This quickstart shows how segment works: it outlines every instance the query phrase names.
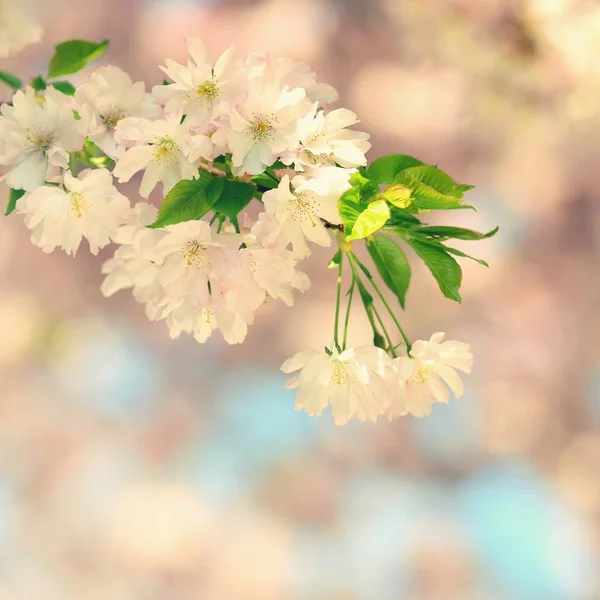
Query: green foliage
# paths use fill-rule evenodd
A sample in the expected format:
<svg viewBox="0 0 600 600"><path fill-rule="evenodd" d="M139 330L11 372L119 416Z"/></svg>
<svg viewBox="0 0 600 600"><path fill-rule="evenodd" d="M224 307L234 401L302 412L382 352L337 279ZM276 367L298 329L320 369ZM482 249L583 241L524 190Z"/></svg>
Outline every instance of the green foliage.
<svg viewBox="0 0 600 600"><path fill-rule="evenodd" d="M183 180L176 184L167 195L159 210L157 220L148 227L157 228L185 221L199 219L212 209L220 197L223 190L224 179L214 176L206 171L200 171L198 180Z"/></svg>
<svg viewBox="0 0 600 600"><path fill-rule="evenodd" d="M419 241L411 238L408 242L418 255L425 263L437 281L441 291L448 298L460 303L462 301L459 291L462 281L462 269L455 259L451 256L443 245L436 242Z"/></svg>
<svg viewBox="0 0 600 600"><path fill-rule="evenodd" d="M401 209L407 209L412 203L411 197L412 193L411 189L399 183L396 183L389 186L382 194L387 201L394 206Z"/></svg>
<svg viewBox="0 0 600 600"><path fill-rule="evenodd" d="M69 96L74 96L76 90L74 86L70 82L66 81L58 81L50 84L56 89L62 93Z"/></svg>
<svg viewBox="0 0 600 600"><path fill-rule="evenodd" d="M22 88L22 81L15 75L5 71L0 71L0 81L4 83L16 91L17 90Z"/></svg>
<svg viewBox="0 0 600 600"><path fill-rule="evenodd" d="M25 190L18 189L14 189L10 188L9 199L5 213L5 217L9 215L15 210L16 206L18 200L26 194Z"/></svg>
<svg viewBox="0 0 600 600"><path fill-rule="evenodd" d="M480 240L492 237L497 233L498 227L486 233L483 233L464 228L449 226L427 226L420 229L420 233L425 235L430 238L435 239L449 239L472 240Z"/></svg>
<svg viewBox="0 0 600 600"><path fill-rule="evenodd" d="M404 308L406 295L410 284L411 270L406 256L402 249L392 239L379 235L368 239L367 246L369 253L375 264L380 275L388 287L396 296L402 308Z"/></svg>
<svg viewBox="0 0 600 600"><path fill-rule="evenodd" d="M379 158L372 163L367 170L368 177L375 183L379 185L387 184L393 182L398 173L408 168L425 164L418 159L407 155L398 154L394 154Z"/></svg>
<svg viewBox="0 0 600 600"><path fill-rule="evenodd" d="M350 231L346 238L349 241L365 238L380 230L390 218L390 212L386 200L377 200L368 204L365 209L360 212L352 226Z"/></svg>
<svg viewBox="0 0 600 600"><path fill-rule="evenodd" d="M250 202L254 195L256 188L253 184L239 181L228 180L221 178L223 182L222 191L213 206L214 210L221 214L226 216L230 219L235 219L238 215Z"/></svg>
<svg viewBox="0 0 600 600"><path fill-rule="evenodd" d="M37 76L30 81L30 86L36 91L45 91L47 87L47 83L43 77L41 76Z"/></svg>
<svg viewBox="0 0 600 600"><path fill-rule="evenodd" d="M109 44L108 40L98 43L81 40L70 40L57 45L49 67L48 76L52 78L75 73L82 69L91 61L101 56L106 50Z"/></svg>
<svg viewBox="0 0 600 600"><path fill-rule="evenodd" d="M383 227L390 217L389 207L385 199L379 198L379 190L372 182L359 173L355 173L350 181L353 186L342 195L339 201L338 207L343 221L345 234L348 241L364 238L374 233Z"/></svg>
<svg viewBox="0 0 600 600"><path fill-rule="evenodd" d="M449 253L457 256L470 259L485 267L489 267L489 264L485 261L481 259L476 258L457 249L446 246L444 246L445 250Z"/></svg>

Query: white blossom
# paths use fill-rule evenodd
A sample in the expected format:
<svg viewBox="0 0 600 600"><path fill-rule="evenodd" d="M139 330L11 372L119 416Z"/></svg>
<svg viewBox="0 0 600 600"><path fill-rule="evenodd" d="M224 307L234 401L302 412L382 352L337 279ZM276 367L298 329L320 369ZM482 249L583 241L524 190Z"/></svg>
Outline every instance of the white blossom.
<svg viewBox="0 0 600 600"><path fill-rule="evenodd" d="M161 115L161 110L150 94L145 91L145 84L141 82L133 83L130 77L127 73L115 66L105 66L98 69L91 74L88 82L81 85L76 89L75 97L78 104L81 118L79 125L81 132L97 144L102 151L112 158L117 158L123 154L124 149L115 142L114 131L118 123L125 118L136 117L150 119L158 119Z"/></svg>
<svg viewBox="0 0 600 600"><path fill-rule="evenodd" d="M108 244L116 235L119 227L126 219L130 211L129 201L114 187L111 173L105 169L83 171L77 178L67 172L64 177L64 189L56 186L42 186L22 198L16 209L25 215L25 224L32 232L31 241L45 252L50 253L57 247L62 247L67 254L75 255L83 237L87 238L92 254L97 254L98 250Z"/></svg>
<svg viewBox="0 0 600 600"><path fill-rule="evenodd" d="M271 227L272 237L292 245L294 256L302 259L311 253L307 240L321 246L331 246L331 236L324 225L324 221L334 225L342 223L338 208L338 201L342 192L349 187L348 181L349 173L345 170L333 168L327 170L331 172L332 177L309 179L297 175L291 182L287 175L282 178L278 188L264 192L263 199L266 211L271 218Z"/></svg>
<svg viewBox="0 0 600 600"><path fill-rule="evenodd" d="M273 58L260 54L251 54L246 61L246 69L250 78L264 77L264 79L278 81L292 88L304 88L307 98L312 102L317 102L323 105L329 104L338 100L339 94L331 85L318 82L316 73L312 70L308 64L288 58Z"/></svg>
<svg viewBox="0 0 600 600"><path fill-rule="evenodd" d="M413 344L410 354L393 360L392 391L393 400L388 409L387 415L390 420L406 414L422 417L430 414L435 402L448 403L451 390L458 399L463 395L464 387L456 369L467 373L471 372L473 358L469 344L456 341L443 341L445 333L436 333L427 341L418 341Z"/></svg>
<svg viewBox="0 0 600 600"><path fill-rule="evenodd" d="M170 59L166 59L166 67L160 67L174 83L153 87L153 94L165 107L166 112L181 115L186 114L191 126L204 128L208 122L221 114L224 103L235 104L244 97L244 82L240 73L240 66L233 56L233 48L228 50L213 64L201 40L196 38L189 38L186 43L192 59L184 66Z"/></svg>
<svg viewBox="0 0 600 600"><path fill-rule="evenodd" d="M30 4L29 0L0 0L0 58L6 58L17 53L26 46L37 43L41 41L43 31L41 26L37 21L32 18L33 8Z"/></svg>
<svg viewBox="0 0 600 600"><path fill-rule="evenodd" d="M122 144L134 143L116 163L114 173L120 182L127 182L140 170L145 170L140 187L140 196L147 198L158 183L162 181L165 195L182 179L194 179L198 177L198 162L201 157L207 159L211 157L212 147L210 139L203 135L191 135L188 124L179 122L179 118L175 116L169 116L164 120L153 121L137 118L127 118L118 123L115 133L117 141Z"/></svg>
<svg viewBox="0 0 600 600"><path fill-rule="evenodd" d="M347 109L341 108L327 113L321 110L317 112L315 106L312 112L298 121L298 133L301 145L296 155L290 153L282 160L287 164L294 161L298 170L315 165L326 165L333 166L337 164L345 168L353 168L365 165L367 161L365 155L372 145L368 141L370 136L366 133L347 128L359 122L355 113Z"/></svg>
<svg viewBox="0 0 600 600"><path fill-rule="evenodd" d="M157 304L163 296L162 288L158 283L157 278L160 265L156 248L164 233L162 230L150 229L146 226L155 222L158 210L153 206L145 202L141 202L136 204L125 223L118 230L112 241L120 245L112 257L103 264L102 271L106 276L101 286L101 291L104 296L110 296L121 290L132 288L135 299L139 302L149 304L149 312L153 313L156 309Z"/></svg>
<svg viewBox="0 0 600 600"><path fill-rule="evenodd" d="M286 86L281 87L280 82L261 79L251 80L246 100L236 107L230 107L228 129L215 132L215 136L217 145L222 145L225 139L232 156L232 170L235 175L260 173L275 162L282 153L296 147L298 143L297 121L299 117L306 113L306 104L305 91L301 88L290 89Z"/></svg>
<svg viewBox="0 0 600 600"><path fill-rule="evenodd" d="M206 305L209 297L209 281L227 271L238 262L239 247L242 243L241 236L234 234L213 234L207 222L198 220L179 223L164 228L165 234L158 244L157 250L162 257L162 261L158 278L168 297L174 300L184 300L193 306Z"/></svg>
<svg viewBox="0 0 600 600"><path fill-rule="evenodd" d="M296 399L296 410L305 410L310 416L320 416L323 410L330 404L334 423L340 426L344 425L354 417L362 421L376 421L379 415L386 409L389 402L388 383L386 379L390 365L389 358L384 351L373 346L355 347L339 352L333 348L330 355L321 351L304 351L287 360L280 368L286 373L298 372L287 381L286 388L298 388Z"/></svg>
<svg viewBox="0 0 600 600"><path fill-rule="evenodd" d="M264 291L268 296L276 300L280 299L288 306L292 306L294 302L293 293L295 289L303 293L310 289L310 280L305 274L296 270L297 261L291 252L276 244L268 243L266 239L259 240L255 235L250 234L244 237L245 247L240 252L241 267L247 271L260 289Z"/></svg>
<svg viewBox="0 0 600 600"><path fill-rule="evenodd" d="M68 152L73 152L81 149L84 139L79 132L68 97L51 87L47 89L43 98L38 98L30 86L23 91L17 91L13 97L13 105L3 104L0 111L0 164L11 168L5 178L10 188L33 191L53 176L52 168L67 168L69 159Z"/></svg>

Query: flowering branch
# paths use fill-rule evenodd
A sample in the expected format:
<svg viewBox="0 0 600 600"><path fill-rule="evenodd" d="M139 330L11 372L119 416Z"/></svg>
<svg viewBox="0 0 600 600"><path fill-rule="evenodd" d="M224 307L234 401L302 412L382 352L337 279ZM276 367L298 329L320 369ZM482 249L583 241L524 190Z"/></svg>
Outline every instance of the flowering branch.
<svg viewBox="0 0 600 600"><path fill-rule="evenodd" d="M376 272L402 310L406 306L412 269L402 247L410 246L431 272L445 296L459 303L463 271L454 257L473 258L447 244L452 240L480 240L495 235L452 226L431 226L422 220L429 212L469 208L462 197L473 187L459 183L440 169L407 155L393 154L368 163L369 134L353 129L358 117L346 108L328 108L339 96L331 86L321 83L306 64L256 55L239 59L231 48L214 62L199 39L187 40L190 59L185 66L168 59L162 69L168 80L149 91L116 66L99 67L78 88L61 78L77 72L104 53L108 44L73 40L58 45L45 75L34 77L27 86L13 74L0 71L0 81L16 90L11 103L2 106L0 163L6 170L10 195L6 214L21 213L33 243L47 253L59 248L74 256L85 238L93 255L110 243L117 245L113 256L101 267L105 278L101 288L105 297L129 288L152 321L164 321L173 339L185 332L203 344L217 329L229 344L243 343L250 325L267 299L293 306L296 293L309 291L310 280L297 266L311 254L312 244L329 247L335 239L340 248L329 265L337 270L333 346L323 351L302 351L283 364L282 371L293 374L287 387L298 387L296 406L316 416L330 405L334 421L341 426L353 418L374 421L383 415L391 420L406 414L422 416L430 412L433 404L464 393L458 371L471 372L471 347L436 333L427 341L410 341L387 295L372 273ZM373 333L373 344L354 347L347 344L354 292L358 292ZM138 201L133 205L119 190L118 184L127 182L142 171ZM348 260L351 276L340 344L344 260ZM163 201L157 209L146 200L157 186L162 187ZM364 243L373 266L358 260L353 248ZM252 202L259 202L261 211L253 221L246 210ZM387 329L381 304L399 332Z"/></svg>

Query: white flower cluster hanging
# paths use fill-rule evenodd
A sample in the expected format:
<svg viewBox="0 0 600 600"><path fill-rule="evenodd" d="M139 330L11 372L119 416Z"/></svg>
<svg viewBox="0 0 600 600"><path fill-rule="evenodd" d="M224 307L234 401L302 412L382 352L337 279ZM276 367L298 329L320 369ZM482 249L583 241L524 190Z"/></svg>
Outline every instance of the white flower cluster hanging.
<svg viewBox="0 0 600 600"><path fill-rule="evenodd" d="M112 242L117 248L104 264L102 293L107 296L129 288L152 321L165 321L173 339L186 332L203 344L217 329L230 345L243 342L258 310L270 299L293 306L295 294L309 290L310 279L297 267L310 256L312 244L339 248L330 265L338 271L334 343L322 352L303 351L284 363L282 370L294 374L287 385L298 388L296 407L317 416L330 404L335 423L429 414L433 403L449 401L451 391L460 398L464 388L456 370L471 372L472 356L468 344L443 340L444 334L436 333L427 341L409 342L393 309L367 267L354 253L355 245L364 242L380 276L403 308L410 279L410 265L396 240L407 242L427 265L447 297L460 301L461 271L453 255L467 255L445 245L447 239L480 239L491 236L456 227L428 226L418 217L432 210L463 208L463 193L472 187L458 184L447 174L414 158L398 154L380 158L367 167L368 134L352 129L359 119L350 109L328 107L338 99L333 87L321 83L306 64L254 54L241 60L231 48L213 62L199 39L189 39L189 60L184 66L168 58L162 69L168 80L149 91L116 66L104 66L91 73L88 81L77 88L56 78L73 73L104 52L106 45L74 40L58 45L46 79L38 76L25 88L15 76L4 72L0 79L17 89L10 104L2 105L0 121L0 164L11 192L8 211L22 214L32 242L47 253L59 248L74 256L85 237L93 255ZM373 329L373 346L348 347L349 307L357 291ZM345 263L351 268L347 313L340 342L341 288ZM139 201L131 203L117 188L140 173ZM159 209L147 200L157 187L164 199ZM251 220L246 209L252 201L260 205L258 216ZM385 321L391 317L401 341L395 341ZM377 308L373 294L383 303L384 312Z"/></svg>

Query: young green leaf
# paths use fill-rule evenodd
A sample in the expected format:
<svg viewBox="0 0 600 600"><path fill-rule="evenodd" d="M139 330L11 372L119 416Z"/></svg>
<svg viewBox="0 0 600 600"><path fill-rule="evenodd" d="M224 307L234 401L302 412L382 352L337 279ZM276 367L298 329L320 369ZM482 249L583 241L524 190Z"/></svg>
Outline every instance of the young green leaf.
<svg viewBox="0 0 600 600"><path fill-rule="evenodd" d="M214 206L214 210L232 219L236 218L241 211L249 204L253 197L257 188L252 184L239 181L223 180L223 187L222 192Z"/></svg>
<svg viewBox="0 0 600 600"><path fill-rule="evenodd" d="M402 308L404 308L406 295L410 283L411 271L407 258L404 252L394 241L389 238L380 235L369 239L367 243L367 247L370 255L374 262L380 275L388 287L396 296Z"/></svg>
<svg viewBox="0 0 600 600"><path fill-rule="evenodd" d="M412 200L415 207L419 209L453 209L461 206L462 199L434 188L411 174L411 169L408 169L396 175L395 182L404 185L412 190Z"/></svg>
<svg viewBox="0 0 600 600"><path fill-rule="evenodd" d="M57 45L53 56L50 62L48 74L50 78L76 73L85 67L89 61L93 60L101 56L107 49L109 42L108 40L98 43L81 40L70 40Z"/></svg>
<svg viewBox="0 0 600 600"><path fill-rule="evenodd" d="M436 238L468 240L480 240L492 237L496 234L499 228L497 227L487 233L483 233L464 228L448 226L427 226L420 229L418 232L432 238Z"/></svg>
<svg viewBox="0 0 600 600"><path fill-rule="evenodd" d="M150 228L157 228L186 221L199 219L214 207L223 189L224 180L205 171L200 171L199 179L192 180L184 180L175 185L165 198L163 203L159 209L158 218L153 224L149 225Z"/></svg>
<svg viewBox="0 0 600 600"><path fill-rule="evenodd" d="M366 238L382 228L390 217L390 211L386 200L377 200L370 203L360 212L347 235L346 238L349 241Z"/></svg>
<svg viewBox="0 0 600 600"><path fill-rule="evenodd" d="M462 199L464 192L474 188L473 186L459 184L447 173L436 167L428 165L420 165L422 166L410 167L404 171L428 186L441 193L460 199Z"/></svg>
<svg viewBox="0 0 600 600"><path fill-rule="evenodd" d="M379 185L391 183L395 179L396 175L405 169L425 164L421 161L411 156L399 154L394 154L379 158L372 163L367 169L368 177L375 183Z"/></svg>
<svg viewBox="0 0 600 600"><path fill-rule="evenodd" d="M73 96L75 93L75 88L70 82L66 81L59 81L57 82L53 82L51 85L56 89L62 93L69 96Z"/></svg>
<svg viewBox="0 0 600 600"><path fill-rule="evenodd" d="M45 91L47 87L47 83L46 82L42 76L37 76L30 81L30 86L36 91Z"/></svg>
<svg viewBox="0 0 600 600"><path fill-rule="evenodd" d="M396 183L389 186L383 193L383 195L387 201L391 203L392 205L401 209L407 209L411 204L411 199L412 191L407 187L398 183Z"/></svg>
<svg viewBox="0 0 600 600"><path fill-rule="evenodd" d="M437 281L441 291L448 298L460 303L462 301L459 291L462 281L462 270L460 266L456 261L441 244L430 242L424 242L411 239L408 242L418 255L425 263Z"/></svg>
<svg viewBox="0 0 600 600"><path fill-rule="evenodd" d="M10 215L14 211L16 207L17 202L21 197L25 195L25 190L19 189L14 189L10 188L9 199L6 210L5 215L6 216Z"/></svg>
<svg viewBox="0 0 600 600"><path fill-rule="evenodd" d="M0 81L4 83L15 90L22 89L22 81L16 76L8 72L4 71L0 71Z"/></svg>

